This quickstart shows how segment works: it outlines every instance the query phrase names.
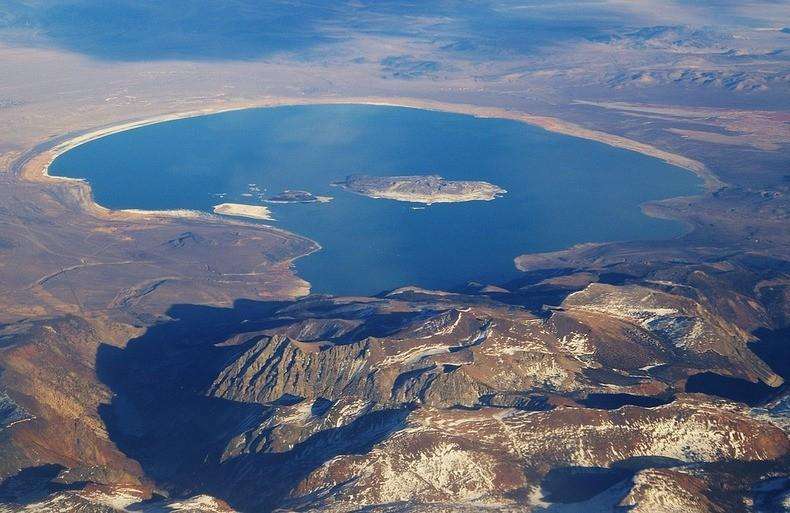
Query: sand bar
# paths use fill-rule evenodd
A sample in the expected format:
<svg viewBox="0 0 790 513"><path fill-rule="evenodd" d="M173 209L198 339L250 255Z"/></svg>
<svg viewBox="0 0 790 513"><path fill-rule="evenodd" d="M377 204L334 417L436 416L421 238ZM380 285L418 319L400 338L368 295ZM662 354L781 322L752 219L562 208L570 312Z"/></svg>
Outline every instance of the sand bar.
<svg viewBox="0 0 790 513"><path fill-rule="evenodd" d="M243 217L262 220L274 220L269 209L266 206L231 203L223 203L214 206L213 209L214 213L222 215L231 216Z"/></svg>

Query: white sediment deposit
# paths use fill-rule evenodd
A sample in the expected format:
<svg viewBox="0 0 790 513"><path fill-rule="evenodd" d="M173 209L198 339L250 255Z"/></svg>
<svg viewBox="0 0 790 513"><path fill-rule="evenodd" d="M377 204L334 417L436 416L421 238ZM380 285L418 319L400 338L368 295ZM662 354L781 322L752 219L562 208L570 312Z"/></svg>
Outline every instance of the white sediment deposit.
<svg viewBox="0 0 790 513"><path fill-rule="evenodd" d="M252 205L232 203L224 203L213 206L214 213L224 215L250 218L262 220L273 220L271 212L267 207L258 205Z"/></svg>

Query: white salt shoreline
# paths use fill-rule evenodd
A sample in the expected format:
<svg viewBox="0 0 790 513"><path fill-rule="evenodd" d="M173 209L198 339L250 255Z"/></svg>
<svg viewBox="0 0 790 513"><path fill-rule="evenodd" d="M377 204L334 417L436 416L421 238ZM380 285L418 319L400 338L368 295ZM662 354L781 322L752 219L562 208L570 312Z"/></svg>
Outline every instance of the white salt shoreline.
<svg viewBox="0 0 790 513"><path fill-rule="evenodd" d="M699 161L623 137L589 129L555 118L534 115L506 109L405 98L354 97L340 98L267 98L254 101L232 102L189 111L170 113L98 128L61 142L53 147L35 153L21 162L17 171L22 177L30 181L45 180L69 182L79 186L85 186L87 194L81 199L87 211L110 216L117 214L199 218L201 213L186 210L170 211L148 211L137 209L128 209L124 211L114 211L97 204L90 195L90 185L83 178L71 178L49 175L49 167L57 157L78 146L117 133L145 126L174 120L248 109L293 105L359 104L402 107L465 114L483 118L497 118L514 120L537 126L549 131L595 141L652 157L693 172L703 180L708 190L715 190L723 186L722 182ZM224 214L242 217L253 217L237 214Z"/></svg>

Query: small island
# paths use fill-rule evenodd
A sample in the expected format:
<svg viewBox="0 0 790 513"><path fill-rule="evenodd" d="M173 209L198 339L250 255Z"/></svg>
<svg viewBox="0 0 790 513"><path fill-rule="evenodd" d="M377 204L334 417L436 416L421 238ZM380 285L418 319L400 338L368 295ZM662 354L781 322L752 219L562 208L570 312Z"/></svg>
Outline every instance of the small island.
<svg viewBox="0 0 790 513"><path fill-rule="evenodd" d="M355 193L378 199L388 199L400 201L426 204L473 201L491 201L507 191L490 183L482 181L459 181L447 180L437 175L390 176L381 177L364 175L350 175L342 182L334 182L332 185L341 187Z"/></svg>
<svg viewBox="0 0 790 513"><path fill-rule="evenodd" d="M265 199L264 201L271 203L306 203L327 202L332 200L332 197L328 196L317 196L307 191L299 190L285 190L274 196Z"/></svg>
<svg viewBox="0 0 790 513"><path fill-rule="evenodd" d="M274 220L269 209L264 206L233 203L224 203L213 206L214 213L229 216L243 217L262 220Z"/></svg>

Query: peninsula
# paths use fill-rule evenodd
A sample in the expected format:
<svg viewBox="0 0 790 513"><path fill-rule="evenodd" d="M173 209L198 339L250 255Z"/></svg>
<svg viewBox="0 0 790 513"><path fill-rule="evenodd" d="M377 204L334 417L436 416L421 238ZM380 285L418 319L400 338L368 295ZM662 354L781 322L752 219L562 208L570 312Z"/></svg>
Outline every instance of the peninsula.
<svg viewBox="0 0 790 513"><path fill-rule="evenodd" d="M437 175L386 176L382 177L363 175L351 175L341 182L334 182L332 185L341 187L355 193L378 199L388 199L400 201L426 204L473 201L479 200L489 201L507 192L503 189L485 181L459 181L447 180Z"/></svg>

